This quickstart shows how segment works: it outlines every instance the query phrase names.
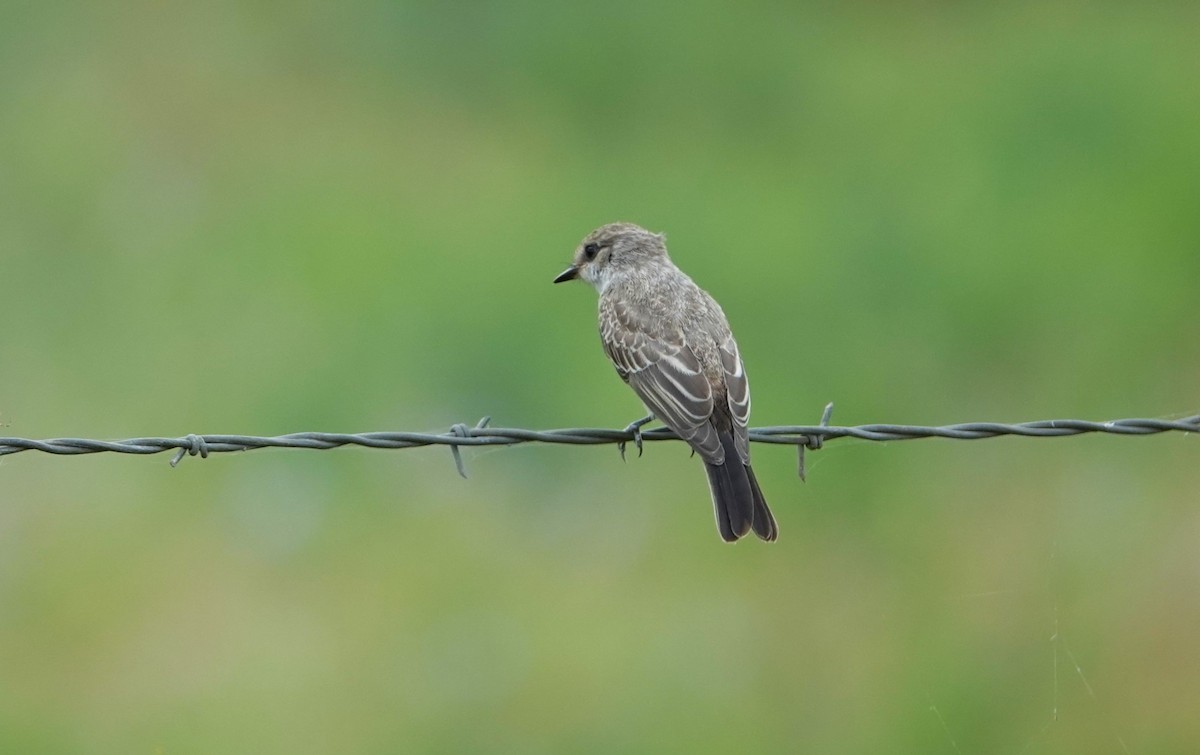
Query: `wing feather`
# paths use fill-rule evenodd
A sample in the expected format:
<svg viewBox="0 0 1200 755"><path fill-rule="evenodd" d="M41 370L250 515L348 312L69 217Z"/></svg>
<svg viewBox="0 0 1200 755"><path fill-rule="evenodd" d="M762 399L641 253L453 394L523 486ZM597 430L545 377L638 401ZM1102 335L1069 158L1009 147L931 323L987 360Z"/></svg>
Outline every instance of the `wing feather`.
<svg viewBox="0 0 1200 755"><path fill-rule="evenodd" d="M736 342L731 333L718 350L721 359L727 391L729 409L733 420L735 447L742 462L748 464L750 458L748 432L747 428L750 410L750 397L748 381Z"/></svg>
<svg viewBox="0 0 1200 755"><path fill-rule="evenodd" d="M721 464L726 457L718 435L710 420L713 412L713 390L696 356L685 342L682 333L651 327L636 321L629 311L618 303L602 299L600 309L600 328L604 349L620 375L630 386L653 414L692 446L707 463Z"/></svg>

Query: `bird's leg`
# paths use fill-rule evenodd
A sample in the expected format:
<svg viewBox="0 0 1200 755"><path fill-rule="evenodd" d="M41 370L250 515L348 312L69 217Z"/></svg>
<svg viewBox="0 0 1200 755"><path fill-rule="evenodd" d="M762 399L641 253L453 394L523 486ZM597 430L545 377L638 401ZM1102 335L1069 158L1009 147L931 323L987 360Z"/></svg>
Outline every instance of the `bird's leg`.
<svg viewBox="0 0 1200 755"><path fill-rule="evenodd" d="M642 456L643 446L643 441L641 431L641 427L655 419L654 415L650 414L629 424L625 429L625 432L633 434L633 439L638 451L638 456ZM625 441L620 441L618 445L622 460L625 461Z"/></svg>

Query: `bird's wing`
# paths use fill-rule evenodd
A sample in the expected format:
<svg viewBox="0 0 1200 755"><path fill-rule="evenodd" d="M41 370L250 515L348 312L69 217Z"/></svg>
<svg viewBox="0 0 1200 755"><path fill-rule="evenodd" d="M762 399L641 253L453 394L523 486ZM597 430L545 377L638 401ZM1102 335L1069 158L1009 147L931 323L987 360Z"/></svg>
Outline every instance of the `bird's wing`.
<svg viewBox="0 0 1200 755"><path fill-rule="evenodd" d="M658 323L641 322L623 304L602 300L600 311L600 331L604 349L620 375L631 387L651 412L696 450L707 463L722 464L725 456L718 434L710 421L713 411L712 389L697 358L678 331L673 332Z"/></svg>
<svg viewBox="0 0 1200 755"><path fill-rule="evenodd" d="M750 410L750 397L748 381L736 342L731 333L718 349L723 369L728 398L728 403L733 423L734 431L735 447L742 462L748 465L750 458L748 432L747 428Z"/></svg>

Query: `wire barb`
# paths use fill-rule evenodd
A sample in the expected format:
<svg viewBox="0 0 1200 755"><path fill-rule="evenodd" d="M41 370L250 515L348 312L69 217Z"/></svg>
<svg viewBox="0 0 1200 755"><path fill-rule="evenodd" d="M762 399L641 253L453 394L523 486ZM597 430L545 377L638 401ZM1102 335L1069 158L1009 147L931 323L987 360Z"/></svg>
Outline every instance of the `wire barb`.
<svg viewBox="0 0 1200 755"><path fill-rule="evenodd" d="M468 478L463 460L459 448L458 444L454 444L449 447L458 473L464 480ZM467 438L469 432L466 425L462 423L458 423L451 426L450 432L460 438Z"/></svg>
<svg viewBox="0 0 1200 755"><path fill-rule="evenodd" d="M74 438L38 440L14 437L0 437L0 457L33 450L56 455L78 455L104 452L143 455L175 451L174 464L186 455L207 458L208 454L268 448L301 448L325 450L349 445L385 449L399 449L439 445L450 446L459 473L466 476L459 448L466 446L516 445L526 443L582 445L620 444L632 439L628 429L572 428L539 431L519 428L491 428L487 416L473 427L458 423L447 433L371 432L358 434L303 432L270 437L237 435L189 435L181 438L147 437L114 441ZM980 422L938 426L876 424L853 426L829 426L832 405L828 405L819 425L774 426L749 429L749 438L752 442L795 446L812 451L830 441L845 437L878 442L927 438L975 440L1009 436L1032 437L1061 437L1092 433L1139 436L1169 432L1200 433L1200 414L1174 420L1135 418L1098 422L1082 420L1045 420L1014 424ZM656 428L639 432L645 442L679 440L669 428Z"/></svg>
<svg viewBox="0 0 1200 755"><path fill-rule="evenodd" d="M457 423L450 428L450 433L460 438L467 438L472 437L472 432L486 428L492 418L489 416L485 416L476 424L474 428L470 429L463 423ZM450 444L450 448L456 468L460 476L464 479L468 478L463 460L459 448L459 444Z"/></svg>
<svg viewBox="0 0 1200 755"><path fill-rule="evenodd" d="M209 451L207 444L203 436L193 434L189 434L183 439L187 445L180 446L178 451L169 463L172 468L175 468L185 455L195 456L199 455L203 458L207 459Z"/></svg>
<svg viewBox="0 0 1200 755"><path fill-rule="evenodd" d="M806 464L805 453L806 449L815 451L822 449L824 442L824 434L819 432L810 434L805 442L797 446L798 460L798 476L802 482L806 482ZM833 402L828 402L824 409L818 427L828 428L834 406Z"/></svg>

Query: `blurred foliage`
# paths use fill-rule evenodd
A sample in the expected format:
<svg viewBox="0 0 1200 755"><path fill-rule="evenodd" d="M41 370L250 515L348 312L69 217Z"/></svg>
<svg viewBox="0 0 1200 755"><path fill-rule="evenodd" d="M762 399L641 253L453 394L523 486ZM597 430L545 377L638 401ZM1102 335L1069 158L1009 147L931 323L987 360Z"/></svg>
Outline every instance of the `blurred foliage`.
<svg viewBox="0 0 1200 755"><path fill-rule="evenodd" d="M0 10L0 420L5 434L28 437L443 428L487 414L510 426L624 425L641 407L606 366L595 335L593 293L550 283L588 229L620 218L668 232L674 259L724 304L748 359L758 424L813 422L830 399L839 423L1180 416L1200 409L1195 293L1200 285L1200 11L1191 3L648 4L622 1L593 6L541 3L5 3ZM658 444L624 465L612 448L536 447L469 453L470 481L457 479L447 451L258 452L166 465L166 458L15 456L0 463L0 750L7 752L786 751L839 752L1185 752L1200 743L1200 547L1195 438L1161 437L868 444L840 441L813 455L806 487L796 481L791 450L757 447L755 467L782 524L781 542L723 547L714 532L703 475L681 446Z"/></svg>

